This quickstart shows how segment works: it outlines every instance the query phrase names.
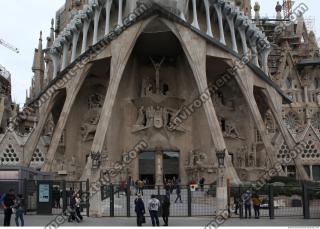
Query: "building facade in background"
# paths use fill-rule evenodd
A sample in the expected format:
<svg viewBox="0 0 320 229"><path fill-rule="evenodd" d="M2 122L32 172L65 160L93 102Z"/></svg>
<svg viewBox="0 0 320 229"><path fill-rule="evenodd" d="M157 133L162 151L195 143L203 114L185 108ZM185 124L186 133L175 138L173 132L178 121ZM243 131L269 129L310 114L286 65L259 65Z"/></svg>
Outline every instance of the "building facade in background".
<svg viewBox="0 0 320 229"><path fill-rule="evenodd" d="M78 180L88 178L92 182L108 176L113 182L120 182L129 178L148 180L150 184L162 184L164 179L180 178L184 184L205 177L207 184L217 180L217 152L225 152L226 175L231 182L237 184L256 180L277 163L281 163L280 175L320 181L320 94L319 49L313 32L307 30L303 16L292 22L283 19L282 6L276 5L277 19L264 19L259 16L260 4L253 5L255 15L251 15L251 1L212 1L164 0L151 2L139 0L102 0L96 1L66 0L66 4L57 11L56 18L52 23L50 36L46 40L46 48L42 47L43 39L41 34L34 56L32 84L27 94L25 109L18 114L12 113L1 120L0 159L3 166L30 166L45 172L52 172L56 179ZM288 161L289 152L302 144L303 149L296 158Z"/></svg>

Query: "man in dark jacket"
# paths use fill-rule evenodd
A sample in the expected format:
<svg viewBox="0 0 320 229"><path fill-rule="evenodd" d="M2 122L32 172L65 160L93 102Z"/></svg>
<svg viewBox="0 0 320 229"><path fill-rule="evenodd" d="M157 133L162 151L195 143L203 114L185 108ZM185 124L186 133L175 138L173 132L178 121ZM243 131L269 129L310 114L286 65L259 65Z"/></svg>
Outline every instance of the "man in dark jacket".
<svg viewBox="0 0 320 229"><path fill-rule="evenodd" d="M145 208L144 203L141 197L141 194L138 194L138 196L135 200L135 210L137 217L137 226L142 226L144 216L145 212Z"/></svg>
<svg viewBox="0 0 320 229"><path fill-rule="evenodd" d="M168 218L170 214L170 200L168 195L167 194L164 198L161 207L162 205L162 215L164 223L164 226L168 226Z"/></svg>
<svg viewBox="0 0 320 229"><path fill-rule="evenodd" d="M10 226L12 211L13 206L14 208L15 203L15 199L14 190L12 189L10 189L8 193L4 194L4 196L2 196L2 204L4 211L4 226Z"/></svg>

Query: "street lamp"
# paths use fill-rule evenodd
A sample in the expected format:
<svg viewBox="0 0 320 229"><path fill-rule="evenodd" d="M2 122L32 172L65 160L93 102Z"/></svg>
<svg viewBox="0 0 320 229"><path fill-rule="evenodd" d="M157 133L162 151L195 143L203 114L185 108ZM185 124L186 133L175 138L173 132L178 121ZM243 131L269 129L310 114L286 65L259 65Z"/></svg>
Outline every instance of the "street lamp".
<svg viewBox="0 0 320 229"><path fill-rule="evenodd" d="M225 153L226 149L224 149L220 151L216 151L216 155L218 160L218 164L219 168L223 168L224 166Z"/></svg>

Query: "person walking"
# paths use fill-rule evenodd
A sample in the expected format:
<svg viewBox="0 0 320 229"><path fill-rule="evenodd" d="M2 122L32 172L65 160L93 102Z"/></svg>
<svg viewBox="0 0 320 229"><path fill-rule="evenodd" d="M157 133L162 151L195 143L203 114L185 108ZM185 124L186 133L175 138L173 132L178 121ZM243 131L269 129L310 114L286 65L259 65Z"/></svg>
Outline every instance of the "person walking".
<svg viewBox="0 0 320 229"><path fill-rule="evenodd" d="M73 193L73 194L70 198L70 209L69 211L70 215L68 219L68 222L73 222L75 220L79 223L80 221L76 215L76 204L75 193Z"/></svg>
<svg viewBox="0 0 320 229"><path fill-rule="evenodd" d="M175 202L176 204L179 199L181 204L182 202L183 204L181 197L181 191L180 180L179 180L176 185L176 192L177 196Z"/></svg>
<svg viewBox="0 0 320 229"><path fill-rule="evenodd" d="M15 202L14 206L15 210L15 222L17 227L19 227L19 218L20 220L22 228L24 225L24 216L23 218L24 210L24 199L22 195L23 194L18 194L16 199Z"/></svg>
<svg viewBox="0 0 320 229"><path fill-rule="evenodd" d="M244 203L245 207L245 218L248 218L248 214L250 219L251 217L251 197L252 195L250 191L248 189L242 196L242 202Z"/></svg>
<svg viewBox="0 0 320 229"><path fill-rule="evenodd" d="M154 193L153 195L152 193L151 198L148 203L148 208L151 218L153 227L154 226L156 225L159 226L159 223L158 212L160 208L160 202L157 198L156 200Z"/></svg>
<svg viewBox="0 0 320 229"><path fill-rule="evenodd" d="M170 201L169 196L166 195L164 198L161 207L162 205L162 216L164 223L163 227L164 226L168 226L168 220L170 213Z"/></svg>
<svg viewBox="0 0 320 229"><path fill-rule="evenodd" d="M76 217L78 217L82 222L83 220L83 218L81 214L81 200L80 195L81 194L77 193L75 199L75 203Z"/></svg>
<svg viewBox="0 0 320 229"><path fill-rule="evenodd" d="M204 191L204 187L205 179L203 176L199 181L200 190L203 191Z"/></svg>
<svg viewBox="0 0 320 229"><path fill-rule="evenodd" d="M138 194L141 194L143 197L143 193L144 183L142 180L138 180L137 184L138 182Z"/></svg>
<svg viewBox="0 0 320 229"><path fill-rule="evenodd" d="M2 201L1 199L2 206L4 210L4 226L10 226L12 213L13 213L12 209L14 206L16 197L15 199L14 189L10 189L8 193L2 195Z"/></svg>
<svg viewBox="0 0 320 229"><path fill-rule="evenodd" d="M254 195L253 193L252 200L254 211L256 220L257 219L259 219L260 215L260 207L261 201L258 194L256 192Z"/></svg>
<svg viewBox="0 0 320 229"><path fill-rule="evenodd" d="M137 226L142 226L143 223L145 223L145 216L144 218L145 210L145 206L143 201L141 197L141 194L137 194L137 197L134 202L135 204L135 210L137 218Z"/></svg>

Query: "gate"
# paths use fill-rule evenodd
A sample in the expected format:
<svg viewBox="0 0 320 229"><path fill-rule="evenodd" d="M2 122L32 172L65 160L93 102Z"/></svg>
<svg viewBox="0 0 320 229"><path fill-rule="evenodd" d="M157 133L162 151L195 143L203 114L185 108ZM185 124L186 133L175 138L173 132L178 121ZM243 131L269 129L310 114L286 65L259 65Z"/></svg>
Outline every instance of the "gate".
<svg viewBox="0 0 320 229"><path fill-rule="evenodd" d="M68 208L70 205L70 199L73 192L79 193L81 198L81 204L82 214L89 216L89 199L85 198L89 195L89 181L69 181L47 180L0 180L1 192L4 193L12 188L15 190L15 194L22 194L24 199L24 203L26 214L50 214L55 215L64 214L68 214Z"/></svg>

